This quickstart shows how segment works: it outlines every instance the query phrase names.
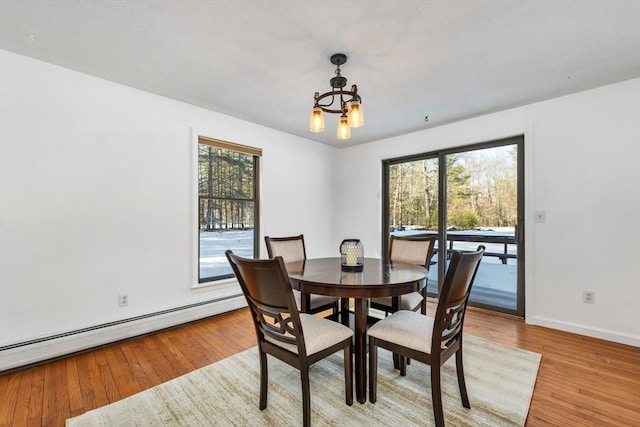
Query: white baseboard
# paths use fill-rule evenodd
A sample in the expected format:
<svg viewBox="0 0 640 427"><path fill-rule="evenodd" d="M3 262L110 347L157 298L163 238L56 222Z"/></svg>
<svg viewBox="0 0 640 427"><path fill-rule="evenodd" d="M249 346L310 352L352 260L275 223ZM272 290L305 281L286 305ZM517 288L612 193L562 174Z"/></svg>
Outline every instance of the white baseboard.
<svg viewBox="0 0 640 427"><path fill-rule="evenodd" d="M537 316L533 316L527 319L527 323L582 335L637 347L640 347L640 337L636 335L622 333L605 329L589 327L582 325L569 322L559 321L555 319Z"/></svg>
<svg viewBox="0 0 640 427"><path fill-rule="evenodd" d="M246 306L246 301L243 295L206 304L151 316L97 329L0 351L0 372L72 353L166 328L241 308Z"/></svg>

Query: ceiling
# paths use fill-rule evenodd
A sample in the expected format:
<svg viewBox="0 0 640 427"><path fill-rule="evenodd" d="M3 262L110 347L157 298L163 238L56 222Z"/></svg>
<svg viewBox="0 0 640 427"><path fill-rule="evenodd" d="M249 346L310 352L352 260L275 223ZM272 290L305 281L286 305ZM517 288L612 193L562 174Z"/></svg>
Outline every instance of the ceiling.
<svg viewBox="0 0 640 427"><path fill-rule="evenodd" d="M350 146L432 127L633 78L640 77L640 0L597 1L487 0L308 1L304 0L136 1L0 0L0 48L58 65L338 147ZM346 142L336 139L337 115L327 114L324 133L310 133L308 123L314 92L330 91L329 79L334 76L335 66L328 59L335 52L348 54L348 62L341 68L349 86L356 83L363 100L365 126L352 130L352 138Z"/></svg>

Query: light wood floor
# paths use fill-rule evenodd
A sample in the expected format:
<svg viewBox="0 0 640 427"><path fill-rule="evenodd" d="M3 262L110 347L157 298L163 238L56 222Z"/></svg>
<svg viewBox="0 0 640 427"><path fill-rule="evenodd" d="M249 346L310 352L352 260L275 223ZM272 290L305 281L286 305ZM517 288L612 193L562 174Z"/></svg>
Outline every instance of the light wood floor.
<svg viewBox="0 0 640 427"><path fill-rule="evenodd" d="M254 331L247 308L142 337L113 344L94 350L0 376L0 426L64 426L65 419L118 400L229 356L255 345ZM471 308L467 315L464 332L493 340L507 346L517 347L541 353L542 360L526 426L640 426L640 349L526 324L520 319Z"/></svg>

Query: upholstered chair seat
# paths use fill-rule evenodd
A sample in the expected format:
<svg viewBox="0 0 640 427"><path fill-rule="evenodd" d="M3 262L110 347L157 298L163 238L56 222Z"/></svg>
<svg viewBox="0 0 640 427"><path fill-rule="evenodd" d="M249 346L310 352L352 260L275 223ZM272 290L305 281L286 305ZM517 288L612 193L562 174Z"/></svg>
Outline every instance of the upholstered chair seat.
<svg viewBox="0 0 640 427"><path fill-rule="evenodd" d="M300 313L300 319L305 338L305 344L307 357L313 355L320 351L339 343L352 336L353 333L351 329L339 323L329 321L320 317L304 313ZM296 345L282 342L271 338L269 335L264 338L276 345L294 353L298 355L298 349Z"/></svg>
<svg viewBox="0 0 640 427"><path fill-rule="evenodd" d="M379 322L371 327L369 331L370 336L373 334L377 339L393 342L398 345L405 347L411 348L417 351L429 354L431 351L431 342L434 319L416 312L408 310L400 310L385 319L385 322Z"/></svg>
<svg viewBox="0 0 640 427"><path fill-rule="evenodd" d="M423 302L424 298L423 294L419 292L413 292L408 294L402 295L399 300L399 310L412 310L420 309ZM387 310L392 311L392 301L391 297L377 297L371 299L373 307L377 307L384 306Z"/></svg>

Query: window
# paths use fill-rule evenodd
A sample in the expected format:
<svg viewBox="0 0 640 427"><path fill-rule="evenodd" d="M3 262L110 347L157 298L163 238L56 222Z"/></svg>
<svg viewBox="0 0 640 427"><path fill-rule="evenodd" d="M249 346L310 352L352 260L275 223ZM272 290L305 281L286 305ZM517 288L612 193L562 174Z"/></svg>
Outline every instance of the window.
<svg viewBox="0 0 640 427"><path fill-rule="evenodd" d="M229 249L243 257L257 258L259 245L258 215L259 211L258 173L259 159L262 153L259 149L199 136L198 141L198 194L199 260L199 283L233 277L233 272L223 252Z"/></svg>

